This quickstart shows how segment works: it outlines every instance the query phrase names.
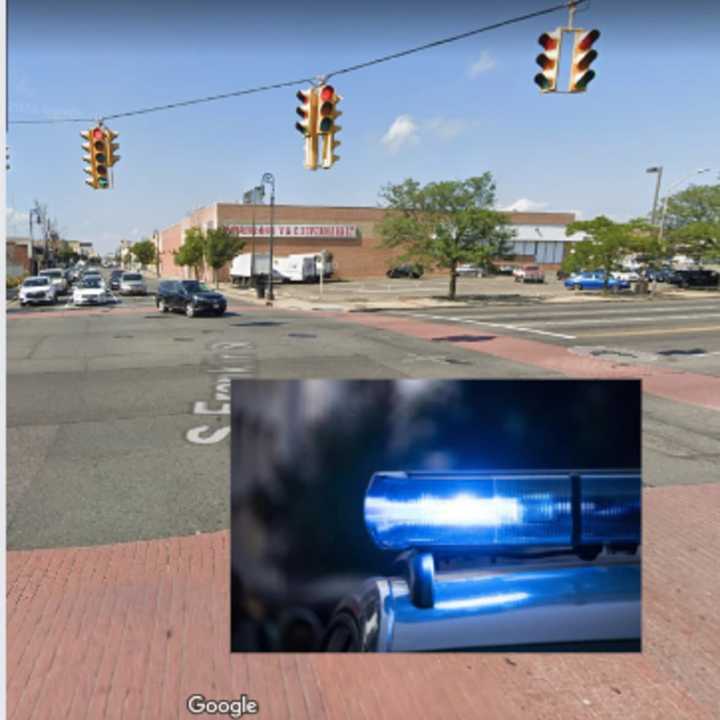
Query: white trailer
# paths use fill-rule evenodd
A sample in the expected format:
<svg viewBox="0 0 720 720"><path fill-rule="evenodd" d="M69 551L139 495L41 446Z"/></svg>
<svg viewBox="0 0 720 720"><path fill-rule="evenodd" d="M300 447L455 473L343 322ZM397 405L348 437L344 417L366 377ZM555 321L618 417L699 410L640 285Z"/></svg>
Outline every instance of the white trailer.
<svg viewBox="0 0 720 720"><path fill-rule="evenodd" d="M323 251L319 253L292 254L287 257L299 259L302 258L311 258L315 267L315 281L319 281L321 275L325 278L330 277L334 271L333 261L328 258L326 253Z"/></svg>
<svg viewBox="0 0 720 720"><path fill-rule="evenodd" d="M234 285L245 287L249 286L252 281L252 276L267 275L269 271L269 254L265 253L256 253L253 266L253 260L252 253L243 253L235 257L232 262L230 272L231 279ZM282 282L283 278L275 267L273 274L273 282Z"/></svg>
<svg viewBox="0 0 720 720"><path fill-rule="evenodd" d="M313 282L317 280L317 273L316 264L314 258L310 256L290 255L291 256L274 258L274 268L289 282Z"/></svg>

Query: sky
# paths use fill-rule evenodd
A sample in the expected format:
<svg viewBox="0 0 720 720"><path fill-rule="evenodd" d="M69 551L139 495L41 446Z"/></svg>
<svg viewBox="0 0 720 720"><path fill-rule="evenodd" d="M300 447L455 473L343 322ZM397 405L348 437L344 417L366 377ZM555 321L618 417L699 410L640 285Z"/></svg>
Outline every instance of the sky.
<svg viewBox="0 0 720 720"><path fill-rule="evenodd" d="M73 0L8 0L8 99L10 166L6 192L7 234L28 234L28 210L36 199L46 205L65 239L91 241L101 253L113 251L121 239L138 240L179 221L190 210L217 202L236 202L268 172L275 174L277 204L377 206L381 187L411 177L422 182L465 178L491 172L497 185L497 208L575 212L584 220L603 214L620 221L650 212L656 180L645 168L662 165L666 189L704 168L713 169L693 182L716 183L720 174L720 112L718 36L720 5L716 0L635 0L591 0L576 11L575 27L600 30L594 80L585 94L541 94L533 82L538 36L568 22L565 9L330 79L342 99L340 160L330 171L304 169L303 137L294 129L297 90L306 84L172 110L108 120L106 124L120 134L114 189L96 192L85 185L81 132L93 122L21 125L13 120L92 118L221 93L316 76L419 45L560 4L557 0L480 1L366 0L362 3L278 2L268 4L226 0L128 0L115 4Z"/></svg>

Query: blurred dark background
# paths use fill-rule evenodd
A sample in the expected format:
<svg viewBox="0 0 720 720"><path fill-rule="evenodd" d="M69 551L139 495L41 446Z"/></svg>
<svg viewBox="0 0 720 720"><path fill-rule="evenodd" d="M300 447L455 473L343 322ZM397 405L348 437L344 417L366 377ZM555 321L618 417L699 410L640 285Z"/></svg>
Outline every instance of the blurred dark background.
<svg viewBox="0 0 720 720"><path fill-rule="evenodd" d="M232 388L232 598L232 651L314 650L336 604L369 576L391 574L395 555L377 550L366 532L363 516L363 499L370 476L380 470L506 470L639 468L641 464L641 381L449 381L445 380L353 381L312 380L308 381L234 381Z"/></svg>

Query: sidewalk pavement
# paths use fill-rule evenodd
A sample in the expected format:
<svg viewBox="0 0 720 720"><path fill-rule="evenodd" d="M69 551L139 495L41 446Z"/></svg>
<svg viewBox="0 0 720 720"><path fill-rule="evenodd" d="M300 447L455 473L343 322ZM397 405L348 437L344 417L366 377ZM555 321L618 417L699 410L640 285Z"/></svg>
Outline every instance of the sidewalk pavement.
<svg viewBox="0 0 720 720"><path fill-rule="evenodd" d="M210 699L233 699L245 694L259 703L259 717L275 720L394 720L398 718L514 720L717 720L720 706L720 617L717 611L720 583L716 563L720 552L720 484L650 488L644 490L643 654L452 654L409 656L234 655L229 653L229 532L95 547L8 552L7 716L13 720L52 720L56 718L158 720L192 717L185 707L187 697L198 692Z"/></svg>

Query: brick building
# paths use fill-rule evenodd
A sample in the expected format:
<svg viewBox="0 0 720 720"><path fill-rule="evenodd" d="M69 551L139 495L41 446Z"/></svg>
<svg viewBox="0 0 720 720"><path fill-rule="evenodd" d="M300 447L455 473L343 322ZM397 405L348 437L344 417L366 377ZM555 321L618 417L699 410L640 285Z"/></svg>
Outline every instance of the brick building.
<svg viewBox="0 0 720 720"><path fill-rule="evenodd" d="M274 252L276 256L327 250L332 253L337 275L344 278L383 276L397 253L380 247L376 225L385 215L383 208L275 205L274 222ZM256 226L256 252L266 252L270 233L270 206L216 203L191 213L159 234L159 245L161 272L164 277L189 276L189 270L175 265L173 255L180 248L186 231L196 225L204 230L225 227L246 239L245 251L251 251L253 219ZM573 213L534 213L508 212L508 217L516 232L513 249L516 262L537 262L549 268L557 267L573 243L583 239L580 234L565 238L565 226L576 219ZM220 274L220 280L227 280L230 272L227 266Z"/></svg>
<svg viewBox="0 0 720 720"><path fill-rule="evenodd" d="M6 277L20 277L24 275L31 274L36 268L37 263L33 264L33 256L32 243L30 238L18 237L6 237Z"/></svg>

